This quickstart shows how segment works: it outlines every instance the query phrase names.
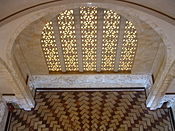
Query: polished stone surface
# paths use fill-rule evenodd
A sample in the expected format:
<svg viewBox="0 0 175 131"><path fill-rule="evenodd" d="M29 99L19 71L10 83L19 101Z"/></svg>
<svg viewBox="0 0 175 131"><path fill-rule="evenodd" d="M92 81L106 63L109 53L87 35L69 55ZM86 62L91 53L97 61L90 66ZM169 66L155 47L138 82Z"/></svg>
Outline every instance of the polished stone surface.
<svg viewBox="0 0 175 131"><path fill-rule="evenodd" d="M162 108L154 111L150 111L149 109L145 107L145 102L146 98L145 96L145 92L96 92L37 92L35 100L37 104L33 110L29 112L23 110L17 109L13 112L11 121L10 130L13 131L19 131L23 130L28 131L173 131L169 114L169 109L164 109Z"/></svg>
<svg viewBox="0 0 175 131"><path fill-rule="evenodd" d="M151 75L130 75L108 74L68 74L64 75L34 75L30 76L28 83L30 87L35 88L107 88L114 87L112 88L126 87L130 88L139 87L150 88L152 85L152 79Z"/></svg>

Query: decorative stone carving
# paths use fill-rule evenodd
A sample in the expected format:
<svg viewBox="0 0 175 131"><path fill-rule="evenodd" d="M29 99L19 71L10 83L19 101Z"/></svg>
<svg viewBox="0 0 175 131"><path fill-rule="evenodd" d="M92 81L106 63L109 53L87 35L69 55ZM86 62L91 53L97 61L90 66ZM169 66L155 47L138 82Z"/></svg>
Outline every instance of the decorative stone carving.
<svg viewBox="0 0 175 131"><path fill-rule="evenodd" d="M34 109L34 105L29 103L27 105L25 99L20 98L22 99L15 97L17 96L3 96L3 98L6 102L15 104L15 105L19 106L19 108L26 110L31 110L33 107Z"/></svg>
<svg viewBox="0 0 175 131"><path fill-rule="evenodd" d="M134 75L126 74L128 75L110 74L90 74L92 75L84 74L66 74L62 75L36 75L30 76L28 83L29 86L35 88L102 88L121 87L119 88L126 87L141 87L150 88L152 85L152 79L151 75L148 74L144 75Z"/></svg>
<svg viewBox="0 0 175 131"><path fill-rule="evenodd" d="M167 108L171 107L175 102L175 95L164 95L161 99L159 104L155 107L154 108L150 108L151 110L155 110L156 109L161 108L164 103L167 102Z"/></svg>

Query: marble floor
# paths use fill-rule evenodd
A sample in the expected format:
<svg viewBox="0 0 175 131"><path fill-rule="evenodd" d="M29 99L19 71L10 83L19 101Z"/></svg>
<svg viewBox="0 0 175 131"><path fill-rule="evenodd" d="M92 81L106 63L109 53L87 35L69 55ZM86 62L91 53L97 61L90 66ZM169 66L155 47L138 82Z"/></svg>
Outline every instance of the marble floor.
<svg viewBox="0 0 175 131"><path fill-rule="evenodd" d="M16 109L13 111L10 126L10 131L173 131L171 123L171 119L169 113L169 109L160 109L153 111L151 111L145 107L145 103L146 97L144 91L133 91L105 92L92 91L90 92L48 92L36 92L35 101L36 99L36 107L31 111L27 111Z"/></svg>

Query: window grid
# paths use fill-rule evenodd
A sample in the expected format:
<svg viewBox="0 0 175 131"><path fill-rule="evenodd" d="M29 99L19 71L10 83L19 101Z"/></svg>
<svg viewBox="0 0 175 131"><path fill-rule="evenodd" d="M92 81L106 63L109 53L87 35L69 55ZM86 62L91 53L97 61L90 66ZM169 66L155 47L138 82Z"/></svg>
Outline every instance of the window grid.
<svg viewBox="0 0 175 131"><path fill-rule="evenodd" d="M58 51L56 43L53 29L52 22L48 22L48 24L47 22L43 29L42 34L41 44L44 55L48 68L49 71L60 71L61 69L58 53Z"/></svg>
<svg viewBox="0 0 175 131"><path fill-rule="evenodd" d="M118 35L119 31L120 17L117 13L111 10L104 10L104 14L103 31L103 36L102 53L102 64L101 66L102 70L107 71L115 70L114 69L114 64L116 55L117 47Z"/></svg>
<svg viewBox="0 0 175 131"><path fill-rule="evenodd" d="M58 22L60 37L60 39L62 46L64 58L66 70L69 71L78 71L78 59L77 52L76 37L75 32L74 11L72 10L67 10L58 15Z"/></svg>
<svg viewBox="0 0 175 131"><path fill-rule="evenodd" d="M83 60L83 66L85 71L95 71L96 69L96 58L97 40L97 7L81 7L80 10L81 28L81 32L82 36L81 35L82 42Z"/></svg>
<svg viewBox="0 0 175 131"><path fill-rule="evenodd" d="M137 46L137 40L136 29L133 24L132 22L128 21L126 21L125 29L124 34L123 43L121 53L119 65L119 70L122 71L130 71L132 68L136 52Z"/></svg>

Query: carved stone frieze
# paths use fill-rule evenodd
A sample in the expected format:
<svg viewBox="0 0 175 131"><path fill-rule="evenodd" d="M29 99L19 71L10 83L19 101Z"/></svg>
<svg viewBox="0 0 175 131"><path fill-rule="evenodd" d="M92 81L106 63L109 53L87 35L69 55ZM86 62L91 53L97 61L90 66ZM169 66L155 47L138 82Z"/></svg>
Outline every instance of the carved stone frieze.
<svg viewBox="0 0 175 131"><path fill-rule="evenodd" d="M122 87L141 87L150 88L152 85L152 79L151 75L148 74L144 75L134 75L126 74L128 75L110 74L95 74L91 75L85 74L66 74L62 75L36 75L30 76L28 83L29 86L35 88L101 88Z"/></svg>

